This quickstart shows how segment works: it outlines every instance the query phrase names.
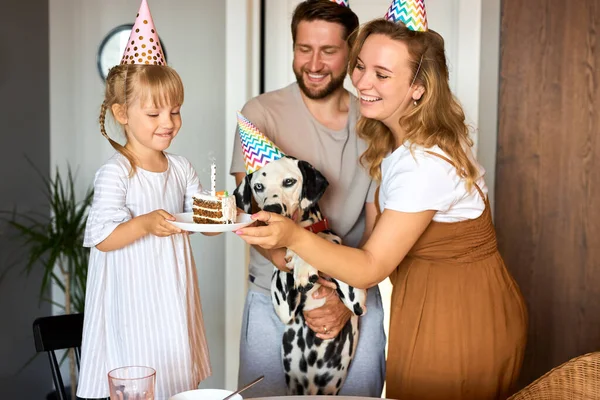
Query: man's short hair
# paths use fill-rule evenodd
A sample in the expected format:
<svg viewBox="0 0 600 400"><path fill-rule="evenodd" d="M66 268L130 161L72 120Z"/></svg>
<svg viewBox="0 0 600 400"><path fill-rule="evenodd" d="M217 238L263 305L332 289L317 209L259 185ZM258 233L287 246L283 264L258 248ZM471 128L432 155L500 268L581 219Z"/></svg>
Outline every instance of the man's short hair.
<svg viewBox="0 0 600 400"><path fill-rule="evenodd" d="M302 2L295 8L292 19L291 27L293 42L295 45L296 41L297 28L300 22L305 21L311 21L320 20L332 23L340 24L344 29L344 35L343 39L347 41L351 48L352 43L350 43L352 39L351 34L359 27L359 20L356 14L348 7L340 5L331 0L307 0Z"/></svg>

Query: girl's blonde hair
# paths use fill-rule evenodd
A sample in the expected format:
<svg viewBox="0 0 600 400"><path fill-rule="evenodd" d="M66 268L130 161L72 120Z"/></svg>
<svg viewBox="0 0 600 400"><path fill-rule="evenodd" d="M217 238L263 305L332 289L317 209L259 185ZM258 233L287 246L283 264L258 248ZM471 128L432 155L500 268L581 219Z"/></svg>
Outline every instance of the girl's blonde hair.
<svg viewBox="0 0 600 400"><path fill-rule="evenodd" d="M465 148L474 145L469 136L464 113L460 105L451 92L448 81L449 77L444 48L444 40L439 34L431 30L424 32L415 32L398 23L394 23L383 19L378 19L365 24L358 33L350 53L349 70L350 75L357 64L358 55L367 38L373 34L380 34L407 45L410 58L410 64L412 71L411 82L414 78L414 85L422 85L426 90L416 106L409 108L399 121L401 127L405 133L405 139L411 146L418 145L427 148L437 145L450 157L457 169L457 173L465 179L468 191L478 176L478 170L467 154ZM368 142L368 147L361 157L361 161L368 166L371 177L379 181L381 177L380 166L384 157L396 147L395 140L391 131L380 121L362 117L357 124L357 134Z"/></svg>
<svg viewBox="0 0 600 400"><path fill-rule="evenodd" d="M110 70L106 80L105 98L102 104L99 120L102 135L107 138L113 148L127 158L131 166L130 177L135 173L137 163L133 153L109 137L105 127L105 119L107 110L111 110L114 103L125 107L138 99L143 104L150 102L158 107L169 106L178 106L183 104L184 96L184 91L181 79L177 72L168 66L154 65L135 65L117 65Z"/></svg>

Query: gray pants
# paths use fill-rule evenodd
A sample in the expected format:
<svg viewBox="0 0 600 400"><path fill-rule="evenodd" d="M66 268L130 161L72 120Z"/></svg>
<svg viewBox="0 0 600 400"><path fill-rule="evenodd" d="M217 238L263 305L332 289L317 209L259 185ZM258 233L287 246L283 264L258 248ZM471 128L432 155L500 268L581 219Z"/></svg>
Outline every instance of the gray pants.
<svg viewBox="0 0 600 400"><path fill-rule="evenodd" d="M286 395L286 386L281 351L282 339L285 326L275 312L270 296L254 290L249 290L245 304L240 343L240 365L238 379L238 386L245 385L261 375L266 376L262 382L245 391L244 398L276 396ZM355 356L349 368L349 374L339 395L371 397L381 397L385 376L385 351L386 339L383 324L384 314L378 286L368 290L366 315L359 318L359 340Z"/></svg>

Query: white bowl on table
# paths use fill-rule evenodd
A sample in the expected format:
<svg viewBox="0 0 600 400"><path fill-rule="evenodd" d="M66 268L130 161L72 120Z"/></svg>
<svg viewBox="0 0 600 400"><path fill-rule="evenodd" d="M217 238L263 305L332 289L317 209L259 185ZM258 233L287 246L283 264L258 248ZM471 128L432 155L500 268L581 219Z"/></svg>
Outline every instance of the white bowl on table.
<svg viewBox="0 0 600 400"><path fill-rule="evenodd" d="M221 400L229 395L234 392L232 391L221 389L196 389L176 394L168 400ZM239 393L230 400L243 400L243 398Z"/></svg>

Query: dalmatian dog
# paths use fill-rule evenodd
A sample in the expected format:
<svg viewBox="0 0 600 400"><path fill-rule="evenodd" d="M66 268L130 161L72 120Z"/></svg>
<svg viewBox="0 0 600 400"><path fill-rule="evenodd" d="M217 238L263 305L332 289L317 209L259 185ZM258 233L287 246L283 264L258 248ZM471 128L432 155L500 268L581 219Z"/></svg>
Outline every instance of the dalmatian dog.
<svg viewBox="0 0 600 400"><path fill-rule="evenodd" d="M343 384L358 343L358 317L366 312L366 291L354 288L341 281L325 277L335 284L338 296L353 314L339 334L334 339L322 340L306 325L303 312L323 306L325 299L314 300L311 294L321 286L317 283L320 273L288 248L286 255L287 266L293 273L288 273L275 268L271 279L271 296L276 313L286 326L282 341L283 364L289 395L337 395ZM234 192L238 207L248 213L252 213L253 203L260 209L290 217L306 229L324 219L317 203L324 193L328 185L326 178L308 162L285 156L264 166L254 173L247 175ZM328 228L316 234L334 243L341 244L341 239Z"/></svg>

